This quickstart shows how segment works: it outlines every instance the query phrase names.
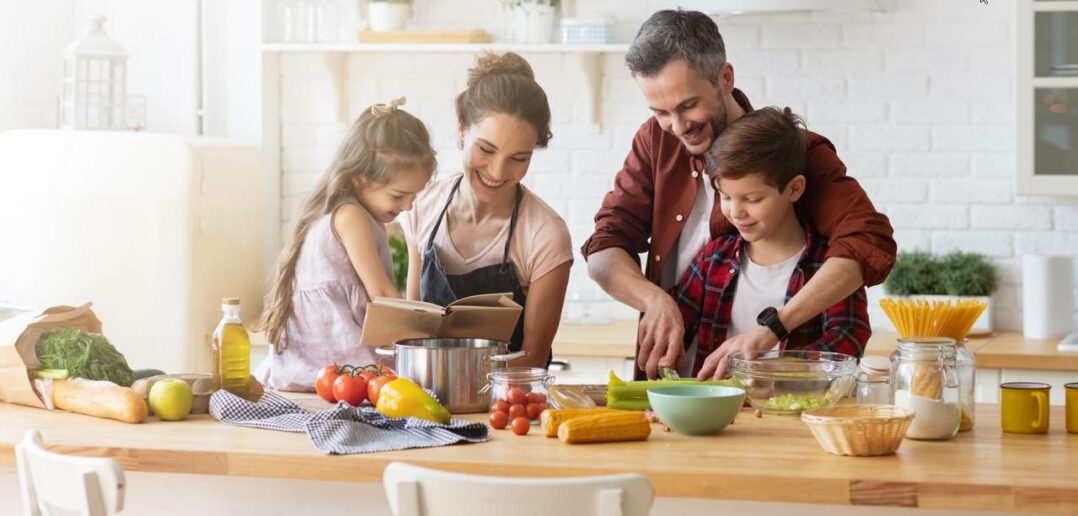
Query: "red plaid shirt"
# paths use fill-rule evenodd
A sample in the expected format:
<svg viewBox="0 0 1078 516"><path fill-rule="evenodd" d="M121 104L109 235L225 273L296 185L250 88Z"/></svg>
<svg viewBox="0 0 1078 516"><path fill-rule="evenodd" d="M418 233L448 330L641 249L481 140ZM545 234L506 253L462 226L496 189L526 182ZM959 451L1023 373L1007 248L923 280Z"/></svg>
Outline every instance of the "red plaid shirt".
<svg viewBox="0 0 1078 516"><path fill-rule="evenodd" d="M694 260L671 293L678 303L685 325L685 348L689 349L694 337L698 337L697 353L693 373L698 373L706 357L727 339L738 276L742 266L743 238L736 232L720 236L708 244ZM844 353L860 358L871 333L868 316L866 292L863 286L845 299L790 332L789 337L779 343L781 349L801 349ZM793 271L785 295L785 303L789 301L811 278L824 262L828 248L826 240L806 228L806 250Z"/></svg>

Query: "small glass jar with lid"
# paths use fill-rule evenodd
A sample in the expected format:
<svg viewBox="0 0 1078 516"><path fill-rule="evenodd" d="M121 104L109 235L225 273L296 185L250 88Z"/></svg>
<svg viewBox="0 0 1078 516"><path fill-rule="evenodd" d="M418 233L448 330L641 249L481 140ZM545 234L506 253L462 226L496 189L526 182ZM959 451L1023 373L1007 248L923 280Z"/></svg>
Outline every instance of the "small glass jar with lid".
<svg viewBox="0 0 1078 516"><path fill-rule="evenodd" d="M857 377L856 400L857 404L892 404L889 378L890 374L890 363L887 358L879 356L866 356L861 358L858 369Z"/></svg>
<svg viewBox="0 0 1078 516"><path fill-rule="evenodd" d="M507 413L510 422L517 417L525 417L530 420L535 421L539 419L539 414L548 407L549 387L553 384L555 377L549 374L545 368L515 367L509 367L495 370L488 374L489 383L483 390L488 391L490 396L490 412L501 411Z"/></svg>
<svg viewBox="0 0 1078 516"><path fill-rule="evenodd" d="M942 337L911 337L898 339L898 347L891 355L891 394L896 406L912 410L917 414L907 431L906 438L929 440L947 440L957 434L960 424L960 385L957 364L957 348L954 339Z"/></svg>

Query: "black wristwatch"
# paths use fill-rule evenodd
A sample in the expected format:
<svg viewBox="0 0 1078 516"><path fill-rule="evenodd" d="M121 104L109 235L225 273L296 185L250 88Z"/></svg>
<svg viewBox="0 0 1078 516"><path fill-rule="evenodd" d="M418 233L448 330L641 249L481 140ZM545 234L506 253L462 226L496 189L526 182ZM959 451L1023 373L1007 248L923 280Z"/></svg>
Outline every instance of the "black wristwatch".
<svg viewBox="0 0 1078 516"><path fill-rule="evenodd" d="M780 321L777 309L773 307L768 307L761 312L757 317L757 324L768 327L777 337L780 342L789 336L789 332Z"/></svg>

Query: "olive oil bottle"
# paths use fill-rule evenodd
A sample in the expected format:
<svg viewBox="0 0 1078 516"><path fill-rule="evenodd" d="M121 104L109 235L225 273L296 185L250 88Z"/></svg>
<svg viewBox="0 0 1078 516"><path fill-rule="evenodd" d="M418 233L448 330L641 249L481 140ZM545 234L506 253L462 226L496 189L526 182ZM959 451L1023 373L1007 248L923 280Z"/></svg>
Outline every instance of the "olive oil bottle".
<svg viewBox="0 0 1078 516"><path fill-rule="evenodd" d="M250 390L250 340L240 318L240 300L236 298L223 298L222 305L223 316L213 335L213 380L214 390L223 389L243 398L249 398Z"/></svg>

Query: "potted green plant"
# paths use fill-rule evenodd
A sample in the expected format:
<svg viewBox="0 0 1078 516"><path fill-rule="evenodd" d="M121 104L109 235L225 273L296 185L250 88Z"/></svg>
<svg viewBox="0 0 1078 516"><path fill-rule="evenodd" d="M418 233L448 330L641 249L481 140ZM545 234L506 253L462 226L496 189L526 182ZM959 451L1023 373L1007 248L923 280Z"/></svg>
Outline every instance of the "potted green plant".
<svg viewBox="0 0 1078 516"><path fill-rule="evenodd" d="M925 251L899 252L895 265L884 284L884 290L889 295L899 297L922 297L932 300L961 299L974 299L986 302L987 307L972 328L970 333L986 333L992 331L992 309L991 296L998 284L998 275L994 266L981 254L955 251L938 258Z"/></svg>
<svg viewBox="0 0 1078 516"><path fill-rule="evenodd" d="M370 30L375 31L387 31L400 30L404 28L412 13L412 0L368 0L368 18Z"/></svg>

